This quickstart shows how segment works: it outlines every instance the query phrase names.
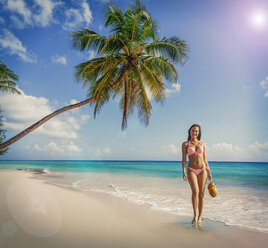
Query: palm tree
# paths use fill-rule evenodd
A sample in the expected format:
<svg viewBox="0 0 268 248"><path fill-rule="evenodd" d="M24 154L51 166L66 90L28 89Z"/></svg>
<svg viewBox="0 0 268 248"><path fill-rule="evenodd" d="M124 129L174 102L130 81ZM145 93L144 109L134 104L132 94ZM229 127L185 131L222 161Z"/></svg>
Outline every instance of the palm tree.
<svg viewBox="0 0 268 248"><path fill-rule="evenodd" d="M93 49L97 53L99 57L80 64L75 67L76 77L82 84L88 88L88 99L79 103L67 106L52 113L23 131L8 141L0 145L0 149L8 146L35 129L53 117L67 110L79 107L88 103L94 106L94 118L99 113L103 105L112 97L121 96L120 105L122 112L122 129L127 128L127 118L133 111L136 106L140 120L148 126L152 107L146 92L146 88L151 91L152 95L157 102L164 102L166 87L162 79L172 82L177 82L178 78L178 73L173 65L178 62L182 64L186 61L188 48L186 42L181 40L177 37L159 39L156 24L144 6L141 6L140 1L136 1L136 4L126 9L125 14L115 4L107 6L105 16L106 18L105 27L111 27L111 35L106 37L98 34L90 29L86 28L72 33L72 39L74 48L83 51Z"/></svg>
<svg viewBox="0 0 268 248"><path fill-rule="evenodd" d="M91 103L94 107L94 118L104 104L112 97L121 96L120 106L123 113L122 124L122 129L127 128L127 117L132 113L135 107L137 107L141 121L148 125L152 108L145 89L148 88L157 102L164 102L166 88L163 79L170 81L177 82L178 78L178 74L173 64L177 62L184 62L187 57L186 53L188 50L186 42L182 41L177 37L159 39L157 36L157 26L145 8L137 1L135 6L129 7L124 14L116 5L108 6L106 12L106 20L105 27L112 27L112 34L107 37L100 35L90 29L85 28L72 34L74 47L82 51L92 49L96 50L99 57L80 64L76 68L76 73L77 79L82 81L84 86L88 86L88 96L95 98Z"/></svg>
<svg viewBox="0 0 268 248"><path fill-rule="evenodd" d="M19 77L10 70L4 63L5 62L0 61L0 92L9 92L16 93L20 94L20 93L16 87L16 83L13 81L19 79ZM3 123L3 117L1 114L0 119L0 142L1 144L6 137L5 135L6 131L7 130L2 129ZM0 155L1 155L5 154L8 150L8 148L6 148L0 150ZM1 107L0 105L0 113L2 112Z"/></svg>
<svg viewBox="0 0 268 248"><path fill-rule="evenodd" d="M1 61L0 62L0 91L3 92L9 92L16 93L20 94L20 93L16 87L16 83L13 81L19 79L19 77L15 74Z"/></svg>

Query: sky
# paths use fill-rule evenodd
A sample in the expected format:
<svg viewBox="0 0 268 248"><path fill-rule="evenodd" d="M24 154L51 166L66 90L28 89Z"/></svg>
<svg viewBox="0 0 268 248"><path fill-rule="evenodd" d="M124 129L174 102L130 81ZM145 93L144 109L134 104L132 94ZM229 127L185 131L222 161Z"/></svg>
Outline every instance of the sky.
<svg viewBox="0 0 268 248"><path fill-rule="evenodd" d="M180 77L177 85L166 81L166 102L162 105L151 100L153 108L149 126L145 127L139 120L136 112L129 117L127 130L121 131L122 116L118 99L110 100L94 120L93 107L87 106L61 114L10 146L9 152L0 158L2 160L176 160L181 161L181 144L187 140L189 127L196 122L201 125L202 135L201 139L205 142L208 161L268 161L268 11L268 0L263 0L142 0L148 11L158 24L161 37L178 36L189 44L189 58L184 65L175 65ZM104 27L104 14L105 4L110 4L110 0L30 0L0 0L0 59L20 77L17 83L22 95L1 93L0 102L7 139L12 137L46 115L64 106L84 100L87 96L87 90L74 78L74 66L97 57L93 50L82 52L73 49L70 36L71 32L87 27L102 35L108 35L110 30ZM134 2L126 0L114 0L122 10Z"/></svg>

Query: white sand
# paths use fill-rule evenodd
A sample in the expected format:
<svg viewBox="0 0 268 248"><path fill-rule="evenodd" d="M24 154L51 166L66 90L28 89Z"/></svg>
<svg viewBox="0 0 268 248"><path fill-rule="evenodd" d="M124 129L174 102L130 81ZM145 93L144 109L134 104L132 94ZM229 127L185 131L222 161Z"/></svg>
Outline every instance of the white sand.
<svg viewBox="0 0 268 248"><path fill-rule="evenodd" d="M92 247L96 248L100 247L131 248L144 247L148 248L167 247L226 247L266 247L268 240L268 234L249 230L225 226L221 224L205 220L203 227L194 227L190 224L191 218L174 216L166 213L154 211L145 205L137 205L126 200L102 193L86 193L74 190L57 187L32 178L30 172L16 171L6 171L0 170L0 247L20 248L59 247Z"/></svg>

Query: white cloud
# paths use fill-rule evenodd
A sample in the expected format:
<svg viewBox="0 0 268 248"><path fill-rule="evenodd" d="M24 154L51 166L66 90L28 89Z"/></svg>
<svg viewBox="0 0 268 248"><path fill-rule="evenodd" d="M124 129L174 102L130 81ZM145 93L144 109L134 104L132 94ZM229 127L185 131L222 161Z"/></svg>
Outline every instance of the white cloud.
<svg viewBox="0 0 268 248"><path fill-rule="evenodd" d="M77 152L81 151L81 148L80 148L71 141L70 143L65 146L67 150L72 152L75 151L73 152Z"/></svg>
<svg viewBox="0 0 268 248"><path fill-rule="evenodd" d="M26 52L26 48L24 47L23 46L20 40L15 37L9 30L5 29L4 31L4 35L1 35L0 38L0 43L4 48L8 48L10 49L12 54L17 53L21 53L25 54Z"/></svg>
<svg viewBox="0 0 268 248"><path fill-rule="evenodd" d="M51 106L50 101L46 98L42 97L38 97L27 95L22 91L22 95L12 94L8 94L8 93L1 95L0 101L6 120L4 123L5 128L17 131L21 131L47 115L51 113L56 110ZM65 140L76 139L78 136L77 131L82 127L80 126L86 124L89 119L89 115L79 115L71 116L67 111L59 116L53 118L35 130L32 134L41 134L47 137L61 139Z"/></svg>
<svg viewBox="0 0 268 248"><path fill-rule="evenodd" d="M268 86L268 77L267 75L266 79L263 80L260 84L261 88L263 89L267 89L267 88ZM265 94L263 95L266 97L268 97L268 90L266 90Z"/></svg>
<svg viewBox="0 0 268 248"><path fill-rule="evenodd" d="M10 19L13 24L13 26L19 29L21 29L25 28L25 24L18 16L12 15L11 14Z"/></svg>
<svg viewBox="0 0 268 248"><path fill-rule="evenodd" d="M177 83L173 83L172 86L174 89L174 91L180 91L181 89L181 85Z"/></svg>
<svg viewBox="0 0 268 248"><path fill-rule="evenodd" d="M266 79L261 82L260 85L263 89L266 89L268 85L268 77L266 77Z"/></svg>
<svg viewBox="0 0 268 248"><path fill-rule="evenodd" d="M80 121L81 124L86 124L90 118L90 116L85 114L86 115L82 115Z"/></svg>
<svg viewBox="0 0 268 248"><path fill-rule="evenodd" d="M71 140L57 140L55 141L50 141L49 143L40 145L41 144L29 145L25 145L19 148L19 151L21 151L28 157L36 159L68 159L80 158L87 159L100 159L109 158L112 153L109 147L99 147L95 144L94 146L90 146L79 139L75 142Z"/></svg>
<svg viewBox="0 0 268 248"><path fill-rule="evenodd" d="M66 107L68 105L72 105L77 103L79 102L75 99L71 99L70 103L65 103ZM80 111L80 109L78 108L74 108L76 109L69 110L73 113L76 113Z"/></svg>
<svg viewBox="0 0 268 248"><path fill-rule="evenodd" d="M260 161L258 162L264 161L268 162L268 141L263 143L256 142L246 147L242 148L229 143L224 143L226 142L214 144L210 146L206 145L206 155L208 161ZM154 148L148 151L147 150L148 155L148 159L155 159L164 160L165 158L168 160L181 160L181 146L177 146L173 144L162 146L158 148ZM144 157L144 151L140 151L132 148L140 157Z"/></svg>
<svg viewBox="0 0 268 248"><path fill-rule="evenodd" d="M243 148L226 143L213 144L212 146L208 147L207 148L207 156L208 160L223 161L268 161L268 141L263 144L256 142L252 144L247 147Z"/></svg>
<svg viewBox="0 0 268 248"><path fill-rule="evenodd" d="M165 94L166 92L166 97L167 97L171 96L169 95L176 92L179 92L181 88L181 85L177 83L173 83L172 86L173 89L166 89ZM148 98L150 102L151 99L152 101L153 96L149 88L150 87L145 86L145 90Z"/></svg>
<svg viewBox="0 0 268 248"><path fill-rule="evenodd" d="M81 23L82 23L83 19L82 15L80 14L79 10L71 8L71 9L66 10L65 15L66 13L66 18L65 22L63 26L64 29L69 30L67 29L72 29L74 28Z"/></svg>
<svg viewBox="0 0 268 248"><path fill-rule="evenodd" d="M169 95L170 97L170 94L178 92L181 90L181 85L177 83L173 83L172 85L172 89L166 89L167 98Z"/></svg>
<svg viewBox="0 0 268 248"><path fill-rule="evenodd" d="M253 153L258 156L262 156L265 152L267 156L268 154L268 141L267 141L263 144L260 143L256 141L255 143L249 146L248 150L252 153Z"/></svg>
<svg viewBox="0 0 268 248"><path fill-rule="evenodd" d="M79 130L81 127L78 123L76 119L77 118L72 117L74 116L68 116L70 117L66 117L66 121L76 130Z"/></svg>
<svg viewBox="0 0 268 248"><path fill-rule="evenodd" d="M31 24L31 16L32 14L29 8L28 8L23 0L8 0L7 3L6 8L11 11L15 12L19 14L23 17L24 23L29 24Z"/></svg>
<svg viewBox="0 0 268 248"><path fill-rule="evenodd" d="M173 154L178 155L179 153L179 148L174 145L175 144L169 144L171 145L162 146L161 148L161 152L162 150L165 154L170 155L168 154Z"/></svg>
<svg viewBox="0 0 268 248"><path fill-rule="evenodd" d="M90 9L89 4L85 1L87 0L84 0L81 5L82 5L83 11L83 15L85 20L88 26L91 22L92 20L92 13Z"/></svg>
<svg viewBox="0 0 268 248"><path fill-rule="evenodd" d="M109 3L111 1L109 0L97 0L105 4Z"/></svg>
<svg viewBox="0 0 268 248"><path fill-rule="evenodd" d="M58 145L56 143L52 142L50 142L44 149L43 147L43 151L47 151L55 153L64 153L64 148L63 150L60 146L59 148Z"/></svg>
<svg viewBox="0 0 268 248"><path fill-rule="evenodd" d="M223 143L219 143L217 144L213 144L210 148L208 145L207 150L207 156L209 160L218 160L222 161L227 160L231 161L236 160L240 160L244 158L246 154L244 150L240 148L231 144Z"/></svg>
<svg viewBox="0 0 268 248"><path fill-rule="evenodd" d="M55 0L34 0L30 2L23 0L9 0L5 1L2 1L3 5L3 9L9 12L9 17L12 22L14 27L22 29L28 26L35 26L44 27L48 26L53 23L60 23L55 15L55 10L60 7L61 13L65 13L65 17L66 19L63 28L68 30L80 26L84 25L88 25L93 21L92 12L90 6L86 0L72 1L66 6L65 1ZM76 8L71 7L70 4L71 4ZM1 17L0 22L3 20Z"/></svg>
<svg viewBox="0 0 268 248"><path fill-rule="evenodd" d="M83 24L89 25L92 21L93 19L89 4L84 0L83 0L80 5L79 8L70 8L65 11L65 15L66 19L64 25L63 24L63 29L67 30L71 30L77 27L77 26L81 26Z"/></svg>
<svg viewBox="0 0 268 248"><path fill-rule="evenodd" d="M52 56L52 62L61 64L66 65L67 65L67 58L63 56L54 55L56 56Z"/></svg>
<svg viewBox="0 0 268 248"><path fill-rule="evenodd" d="M39 14L35 15L33 15L33 19L35 20L36 24L41 26L43 27L48 26L52 21L53 23L53 11L55 8L56 7L63 4L61 1L56 2L49 0L35 0L35 4L39 7Z"/></svg>
<svg viewBox="0 0 268 248"><path fill-rule="evenodd" d="M27 48L23 46L21 41L12 33L9 30L5 29L4 29L2 34L0 34L0 47L1 45L2 49L6 49L11 55L18 55L23 61L28 62L32 62L30 63L36 62L36 59L34 54L30 54L27 50Z"/></svg>
<svg viewBox="0 0 268 248"><path fill-rule="evenodd" d="M109 148L105 148L101 149L102 148L95 148L97 149L93 149L93 154L95 154L97 156L110 155L111 154L111 150Z"/></svg>
<svg viewBox="0 0 268 248"><path fill-rule="evenodd" d="M23 147L24 150L31 152L40 152L43 154L45 153L49 155L61 155L66 154L70 152L80 152L81 150L81 148L76 145L73 141L71 141L64 144L58 144L54 142L50 142L49 144L41 146L37 144L36 144L32 146L28 145Z"/></svg>
<svg viewBox="0 0 268 248"><path fill-rule="evenodd" d="M36 143L33 147L33 150L36 151L43 151L43 149L37 144ZM31 146L27 146L27 149L31 148L29 147Z"/></svg>
<svg viewBox="0 0 268 248"><path fill-rule="evenodd" d="M40 26L44 27L47 26L53 22L55 22L53 18L53 12L56 7L61 5L64 3L60 1L42 0L34 0L32 5L28 6L27 5L24 0L8 0L5 5L4 8L18 15L16 16L12 15L12 20L15 24L19 24L19 26L15 26L15 27L22 28L26 27L27 25L34 26Z"/></svg>
<svg viewBox="0 0 268 248"><path fill-rule="evenodd" d="M79 102L75 99L71 99L70 104L72 105L77 103Z"/></svg>

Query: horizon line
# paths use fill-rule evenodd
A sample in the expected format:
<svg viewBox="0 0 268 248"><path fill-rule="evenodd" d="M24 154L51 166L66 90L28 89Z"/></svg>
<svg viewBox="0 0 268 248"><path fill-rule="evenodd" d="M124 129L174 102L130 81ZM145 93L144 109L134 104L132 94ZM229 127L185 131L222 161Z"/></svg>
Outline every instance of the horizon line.
<svg viewBox="0 0 268 248"><path fill-rule="evenodd" d="M181 164L182 160L104 160L101 159L97 160L88 160L84 159L80 160L60 160L62 159L56 160L32 160L28 159L24 160L17 159L11 160L1 160L0 158L0 162L3 161L3 162L10 161L93 161L91 162L97 161L114 162L180 162ZM268 161L208 161L208 163L244 163L268 163Z"/></svg>

